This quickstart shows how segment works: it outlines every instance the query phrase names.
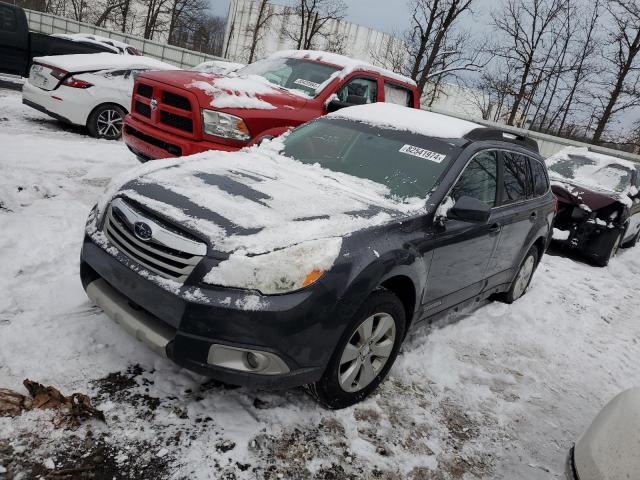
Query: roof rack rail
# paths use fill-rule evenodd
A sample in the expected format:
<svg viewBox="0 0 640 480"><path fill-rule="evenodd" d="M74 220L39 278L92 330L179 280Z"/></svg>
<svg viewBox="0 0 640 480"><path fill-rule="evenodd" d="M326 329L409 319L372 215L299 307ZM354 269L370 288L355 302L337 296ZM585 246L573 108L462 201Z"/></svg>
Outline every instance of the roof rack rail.
<svg viewBox="0 0 640 480"><path fill-rule="evenodd" d="M537 142L533 139L524 135L521 135L497 128L485 127L481 127L472 130L463 137L468 140L479 141L490 140L507 142L516 144L533 151L539 154L539 148Z"/></svg>

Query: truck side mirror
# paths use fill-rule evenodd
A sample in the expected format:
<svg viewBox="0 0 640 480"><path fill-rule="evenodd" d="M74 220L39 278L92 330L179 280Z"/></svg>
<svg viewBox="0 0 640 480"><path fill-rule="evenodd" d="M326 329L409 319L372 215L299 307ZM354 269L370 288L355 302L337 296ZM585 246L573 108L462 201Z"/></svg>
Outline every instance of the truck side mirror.
<svg viewBox="0 0 640 480"><path fill-rule="evenodd" d="M352 106L366 104L367 102L366 97L354 95L349 95L346 101L341 101L336 98L330 101L327 105L327 111L332 112L336 111L340 109Z"/></svg>

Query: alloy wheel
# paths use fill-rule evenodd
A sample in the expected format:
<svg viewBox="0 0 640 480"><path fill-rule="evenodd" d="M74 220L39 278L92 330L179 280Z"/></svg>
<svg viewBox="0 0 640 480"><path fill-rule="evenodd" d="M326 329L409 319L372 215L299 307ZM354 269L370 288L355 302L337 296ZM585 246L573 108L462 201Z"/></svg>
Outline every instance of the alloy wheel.
<svg viewBox="0 0 640 480"><path fill-rule="evenodd" d="M116 137L120 135L123 119L120 113L114 109L107 109L100 112L96 120L97 126L97 131L100 136L107 137Z"/></svg>
<svg viewBox="0 0 640 480"><path fill-rule="evenodd" d="M394 318L387 313L377 313L366 318L357 328L347 343L342 354L338 371L338 380L341 388L347 392L355 392L361 390L370 384L382 370L388 361L394 346L396 334L396 326Z"/></svg>
<svg viewBox="0 0 640 480"><path fill-rule="evenodd" d="M515 283L513 294L514 299L516 299L523 295L529 283L534 271L535 264L535 260L533 255L529 255L525 260L520 269L516 278Z"/></svg>

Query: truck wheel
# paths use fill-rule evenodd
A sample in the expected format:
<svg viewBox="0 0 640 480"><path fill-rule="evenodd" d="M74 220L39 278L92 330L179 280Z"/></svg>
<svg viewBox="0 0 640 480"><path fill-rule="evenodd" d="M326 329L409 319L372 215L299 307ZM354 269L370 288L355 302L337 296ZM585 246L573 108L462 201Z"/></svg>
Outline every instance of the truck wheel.
<svg viewBox="0 0 640 480"><path fill-rule="evenodd" d="M121 137L124 118L126 114L123 108L115 104L102 104L95 108L91 113L87 121L87 128L91 136L98 138L104 138L110 140L116 140Z"/></svg>
<svg viewBox="0 0 640 480"><path fill-rule="evenodd" d="M619 231L611 245L610 250L601 257L594 260L594 262L597 266L606 267L609 263L612 258L616 255L620 247L620 243L622 239L622 232Z"/></svg>
<svg viewBox="0 0 640 480"><path fill-rule="evenodd" d="M509 290L500 296L499 299L509 304L514 302L525 294L530 283L538 263L539 255L538 248L534 245L527 254L520 265L517 273L511 285Z"/></svg>
<svg viewBox="0 0 640 480"><path fill-rule="evenodd" d="M381 289L373 292L367 299L357 313L338 344L322 378L317 382L306 387L309 392L320 404L330 409L341 409L357 403L367 397L385 378L396 358L405 333L405 314L403 305L396 295L387 290Z"/></svg>

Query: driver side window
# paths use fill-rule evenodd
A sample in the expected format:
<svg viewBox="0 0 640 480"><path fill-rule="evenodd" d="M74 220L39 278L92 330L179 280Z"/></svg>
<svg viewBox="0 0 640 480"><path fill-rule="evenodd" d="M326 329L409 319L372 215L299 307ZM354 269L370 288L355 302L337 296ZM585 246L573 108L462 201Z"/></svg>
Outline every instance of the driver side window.
<svg viewBox="0 0 640 480"><path fill-rule="evenodd" d="M497 165L498 155L496 151L488 150L479 153L469 162L456 184L451 191L450 196L456 201L463 196L475 198L484 202L490 207L494 207L496 203L497 183L497 174L498 170Z"/></svg>
<svg viewBox="0 0 640 480"><path fill-rule="evenodd" d="M337 92L337 96L340 101L356 105L363 104L373 103L377 102L377 81L373 79L363 78L355 78L350 81Z"/></svg>

